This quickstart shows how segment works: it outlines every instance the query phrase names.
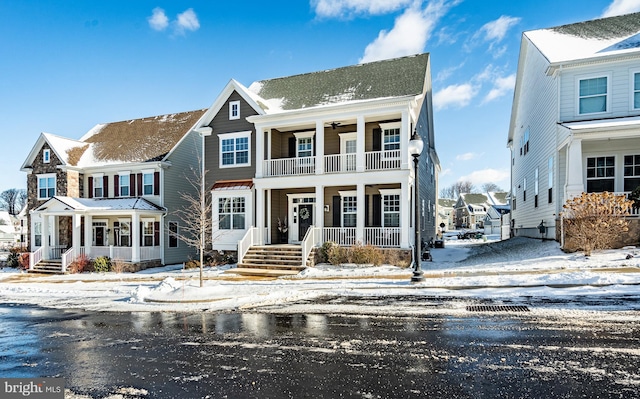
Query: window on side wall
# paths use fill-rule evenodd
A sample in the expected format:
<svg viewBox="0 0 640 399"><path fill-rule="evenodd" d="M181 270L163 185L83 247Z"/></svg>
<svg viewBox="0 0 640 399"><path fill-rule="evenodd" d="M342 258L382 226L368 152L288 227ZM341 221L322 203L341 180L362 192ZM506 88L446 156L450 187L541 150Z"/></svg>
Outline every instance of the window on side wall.
<svg viewBox="0 0 640 399"><path fill-rule="evenodd" d="M235 120L240 119L240 101L230 101L229 104L229 120Z"/></svg>
<svg viewBox="0 0 640 399"><path fill-rule="evenodd" d="M601 76L587 79L580 79L578 83L578 114L605 113L608 109L608 76Z"/></svg>
<svg viewBox="0 0 640 399"><path fill-rule="evenodd" d="M601 157L591 157L587 158L587 192L602 192L606 191L613 192L615 189L615 160L614 156L605 156Z"/></svg>
<svg viewBox="0 0 640 399"><path fill-rule="evenodd" d="M251 131L247 132L233 133L219 135L220 143L220 160L219 165L221 168L242 166L250 166L251 153L250 152L250 141Z"/></svg>
<svg viewBox="0 0 640 399"><path fill-rule="evenodd" d="M43 175L38 177L38 199L46 199L51 198L56 195L56 179L55 175Z"/></svg>
<svg viewBox="0 0 640 399"><path fill-rule="evenodd" d="M554 181L553 166L553 157L550 157L548 161L548 203L552 203L553 199L553 185Z"/></svg>
<svg viewBox="0 0 640 399"><path fill-rule="evenodd" d="M172 221L171 220L168 224L169 238L169 246L170 248L174 248L178 247L178 222Z"/></svg>

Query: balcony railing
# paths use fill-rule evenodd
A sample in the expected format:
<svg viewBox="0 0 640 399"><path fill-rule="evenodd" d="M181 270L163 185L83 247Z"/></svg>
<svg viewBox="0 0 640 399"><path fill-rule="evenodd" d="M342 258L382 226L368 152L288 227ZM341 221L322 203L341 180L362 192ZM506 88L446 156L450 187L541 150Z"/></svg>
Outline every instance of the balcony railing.
<svg viewBox="0 0 640 399"><path fill-rule="evenodd" d="M273 159L263 161L263 169L264 177L276 177L310 175L316 173L316 156L308 157ZM400 150L393 150L391 151L377 151L365 153L365 171L376 171L400 169L401 161ZM348 154L339 154L325 155L323 161L324 173L330 174L343 173L352 173L356 172L357 161L356 154L350 153Z"/></svg>

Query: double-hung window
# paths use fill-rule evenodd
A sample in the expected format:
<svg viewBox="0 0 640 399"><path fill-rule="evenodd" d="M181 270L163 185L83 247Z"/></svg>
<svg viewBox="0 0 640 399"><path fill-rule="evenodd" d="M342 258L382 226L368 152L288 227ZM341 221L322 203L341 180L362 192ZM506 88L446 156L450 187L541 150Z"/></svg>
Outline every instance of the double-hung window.
<svg viewBox="0 0 640 399"><path fill-rule="evenodd" d="M640 109L640 72L634 72L632 75L632 85L633 89L632 94L632 109L636 110Z"/></svg>
<svg viewBox="0 0 640 399"><path fill-rule="evenodd" d="M146 247L149 247L154 245L154 221L152 220L143 220L142 232L143 236L142 245Z"/></svg>
<svg viewBox="0 0 640 399"><path fill-rule="evenodd" d="M357 219L357 196L344 196L342 199L342 227L356 227Z"/></svg>
<svg viewBox="0 0 640 399"><path fill-rule="evenodd" d="M246 208L245 197L226 197L222 198L219 198L218 207L218 228L221 230L241 230L245 229L245 218Z"/></svg>
<svg viewBox="0 0 640 399"><path fill-rule="evenodd" d="M601 76L587 79L580 79L578 82L578 114L602 113L608 110L608 76Z"/></svg>
<svg viewBox="0 0 640 399"><path fill-rule="evenodd" d="M130 196L130 175L131 174L127 173L125 174L121 174L118 176L119 182L119 196L123 197L127 197Z"/></svg>
<svg viewBox="0 0 640 399"><path fill-rule="evenodd" d="M47 175L42 175L38 176L38 199L47 199L52 197L56 195L56 179L55 174L49 174Z"/></svg>
<svg viewBox="0 0 640 399"><path fill-rule="evenodd" d="M383 227L400 227L400 193L396 193L400 190L380 190L382 197L382 221Z"/></svg>
<svg viewBox="0 0 640 399"><path fill-rule="evenodd" d="M92 177L93 181L93 197L96 198L100 198L104 197L104 189L103 182L104 184L104 179L103 175L97 175L99 176L94 176Z"/></svg>
<svg viewBox="0 0 640 399"><path fill-rule="evenodd" d="M624 177L624 191L627 192L632 191L640 185L640 155L624 155L624 167L623 171Z"/></svg>
<svg viewBox="0 0 640 399"><path fill-rule="evenodd" d="M168 221L169 239L169 246L170 248L174 248L178 247L178 222L174 221L170 221L169 223Z"/></svg>
<svg viewBox="0 0 640 399"><path fill-rule="evenodd" d="M143 176L143 195L153 195L154 191L154 174L152 173L144 173Z"/></svg>
<svg viewBox="0 0 640 399"><path fill-rule="evenodd" d="M229 104L229 120L235 120L240 118L240 101L230 101Z"/></svg>
<svg viewBox="0 0 640 399"><path fill-rule="evenodd" d="M587 158L587 192L602 192L606 191L613 192L615 184L615 161L614 156L605 156L601 157L591 157Z"/></svg>
<svg viewBox="0 0 640 399"><path fill-rule="evenodd" d="M250 151L250 138L251 132L246 132L223 134L219 135L220 141L220 167L250 166L250 160L251 156Z"/></svg>

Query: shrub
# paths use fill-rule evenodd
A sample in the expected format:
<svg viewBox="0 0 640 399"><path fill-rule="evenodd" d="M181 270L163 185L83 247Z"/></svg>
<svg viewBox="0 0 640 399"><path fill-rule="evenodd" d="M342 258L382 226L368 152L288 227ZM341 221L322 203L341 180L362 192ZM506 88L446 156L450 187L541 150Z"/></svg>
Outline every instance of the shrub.
<svg viewBox="0 0 640 399"><path fill-rule="evenodd" d="M109 257L105 256L101 256L97 258L96 258L93 263L93 267L95 272L109 272L111 268L111 261Z"/></svg>
<svg viewBox="0 0 640 399"><path fill-rule="evenodd" d="M197 260L190 260L184 263L184 269L190 269L199 268L200 266L200 262Z"/></svg>
<svg viewBox="0 0 640 399"><path fill-rule="evenodd" d="M18 257L17 262L18 266L17 267L22 270L27 270L29 267L29 261L30 261L29 257L29 253L21 253Z"/></svg>
<svg viewBox="0 0 640 399"><path fill-rule="evenodd" d="M111 271L117 273L131 272L133 267L129 264L120 259L112 259L110 265L111 263Z"/></svg>
<svg viewBox="0 0 640 399"><path fill-rule="evenodd" d="M322 244L322 246L318 249L317 253L317 257L315 261L317 263L325 263L329 262L329 254L332 248L336 246L337 245L333 242L331 241L327 241Z"/></svg>
<svg viewBox="0 0 640 399"><path fill-rule="evenodd" d="M377 266L381 264L383 258L381 250L379 248L368 245L362 245L361 243L357 243L356 245L350 248L350 256L349 256L351 263L359 264L371 264Z"/></svg>
<svg viewBox="0 0 640 399"><path fill-rule="evenodd" d="M236 251L214 251L209 255L207 256L206 263L211 266L216 266L237 263L236 256Z"/></svg>
<svg viewBox="0 0 640 399"><path fill-rule="evenodd" d="M347 248L336 245L331 246L327 252L327 261L333 265L337 265L345 263L349 263L349 251Z"/></svg>
<svg viewBox="0 0 640 399"><path fill-rule="evenodd" d="M28 255L26 247L16 246L9 249L9 254L7 258L6 264L8 267L17 268L27 269L29 260L28 259ZM21 254L25 254L26 252L27 257L26 266L20 265L20 260Z"/></svg>
<svg viewBox="0 0 640 399"><path fill-rule="evenodd" d="M564 227L567 237L571 239L578 250L582 250L586 256L590 256L592 251L596 249L607 249L613 247L621 233L628 231L629 222L626 218L630 213L633 201L626 199L624 195L617 195L607 192L601 193L584 193L580 196L567 200L563 208Z"/></svg>
<svg viewBox="0 0 640 399"><path fill-rule="evenodd" d="M628 199L632 201L632 207L636 209L640 208L640 186L638 186L629 194Z"/></svg>
<svg viewBox="0 0 640 399"><path fill-rule="evenodd" d="M84 254L81 254L68 266L67 271L74 274L79 273L88 272L92 270L91 266L91 262L88 256Z"/></svg>

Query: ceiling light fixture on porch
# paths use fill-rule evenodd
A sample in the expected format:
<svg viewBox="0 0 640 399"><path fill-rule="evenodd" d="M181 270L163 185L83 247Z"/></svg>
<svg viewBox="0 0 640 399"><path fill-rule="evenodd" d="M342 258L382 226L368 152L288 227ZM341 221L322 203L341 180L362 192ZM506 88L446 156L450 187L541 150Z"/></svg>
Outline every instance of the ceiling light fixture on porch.
<svg viewBox="0 0 640 399"><path fill-rule="evenodd" d="M336 121L330 123L330 124L333 130L334 130L339 126L342 124L339 122L334 122Z"/></svg>
<svg viewBox="0 0 640 399"><path fill-rule="evenodd" d="M419 204L420 200L419 179L419 157L423 150L424 142L415 129L408 145L409 154L413 157L414 167L414 226L415 230L414 253L413 257L414 261L414 270L411 278L411 282L420 282L424 280L423 272L421 269L421 248L420 229Z"/></svg>

